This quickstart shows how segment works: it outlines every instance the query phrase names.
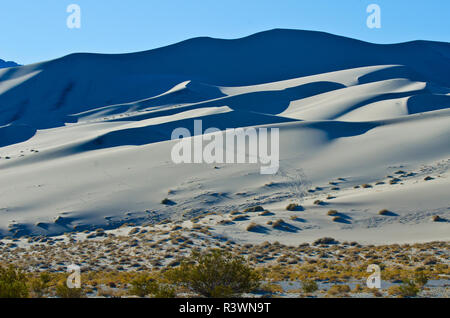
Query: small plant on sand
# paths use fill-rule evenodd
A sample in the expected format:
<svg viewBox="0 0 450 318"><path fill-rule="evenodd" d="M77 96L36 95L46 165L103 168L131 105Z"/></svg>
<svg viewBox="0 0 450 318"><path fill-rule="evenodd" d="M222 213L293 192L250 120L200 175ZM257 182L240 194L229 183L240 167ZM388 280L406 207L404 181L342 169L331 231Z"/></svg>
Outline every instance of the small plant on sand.
<svg viewBox="0 0 450 318"><path fill-rule="evenodd" d="M344 296L351 291L350 287L347 285L334 285L330 287L330 288L327 292L328 295L333 296Z"/></svg>
<svg viewBox="0 0 450 318"><path fill-rule="evenodd" d="M432 217L432 221L435 222L441 222L442 220L442 218L440 216L436 215Z"/></svg>
<svg viewBox="0 0 450 318"><path fill-rule="evenodd" d="M326 215L333 216L338 214L338 211L336 210L330 210L326 213L328 214Z"/></svg>
<svg viewBox="0 0 450 318"><path fill-rule="evenodd" d="M272 227L275 228L282 228L285 224L285 222L281 219L280 219L276 220L276 221L272 223Z"/></svg>
<svg viewBox="0 0 450 318"><path fill-rule="evenodd" d="M173 201L169 199L165 198L163 200L162 198L161 204L163 204L168 205L173 203Z"/></svg>
<svg viewBox="0 0 450 318"><path fill-rule="evenodd" d="M7 267L0 266L0 298L26 298L28 295L28 289L26 284L27 280L26 276L21 270L11 265Z"/></svg>
<svg viewBox="0 0 450 318"><path fill-rule="evenodd" d="M334 238L328 237L323 237L318 239L313 242L313 245L318 245L325 244L323 245L335 244L339 244L339 241L335 240Z"/></svg>
<svg viewBox="0 0 450 318"><path fill-rule="evenodd" d="M291 211L296 211L298 210L300 206L298 204L293 203L289 204L286 208L286 210Z"/></svg>
<svg viewBox="0 0 450 318"><path fill-rule="evenodd" d="M248 231L257 231L261 228L260 225L257 224L253 222L249 224L246 229Z"/></svg>
<svg viewBox="0 0 450 318"><path fill-rule="evenodd" d="M401 284L398 289L400 297L413 297L417 295L420 290L416 285L416 283L412 280L408 279L404 281L402 285Z"/></svg>
<svg viewBox="0 0 450 318"><path fill-rule="evenodd" d="M56 296L60 298L83 298L85 295L85 291L81 288L70 288L67 286L65 281L59 283L56 287Z"/></svg>
<svg viewBox="0 0 450 318"><path fill-rule="evenodd" d="M421 271L419 272L417 272L414 276L414 281L418 287L423 288L421 287L425 286L428 281L428 278L426 274Z"/></svg>
<svg viewBox="0 0 450 318"><path fill-rule="evenodd" d="M319 205L323 204L323 201L321 200L316 200L312 203L315 205Z"/></svg>
<svg viewBox="0 0 450 318"><path fill-rule="evenodd" d="M31 280L31 290L34 295L34 296L39 298L44 296L47 292L49 287L49 283L51 282L51 278L49 274L44 272L42 273L41 273L39 277Z"/></svg>
<svg viewBox="0 0 450 318"><path fill-rule="evenodd" d="M306 279L302 281L301 284L302 291L305 293L313 293L318 290L318 286L316 282L314 280L308 279Z"/></svg>
<svg viewBox="0 0 450 318"><path fill-rule="evenodd" d="M255 207L251 207L244 210L244 212L259 212L264 211L264 208L261 206L253 206Z"/></svg>
<svg viewBox="0 0 450 318"><path fill-rule="evenodd" d="M203 251L204 252L195 251L185 260L181 264L178 268L172 269L166 272L166 276L169 281L185 288L204 297L230 297L237 296L246 292L250 292L259 287L260 283L260 278L256 271L245 262L244 258L236 256L218 249Z"/></svg>
<svg viewBox="0 0 450 318"><path fill-rule="evenodd" d="M388 215L389 214L389 210L385 209L383 209L379 211L378 214L381 215Z"/></svg>
<svg viewBox="0 0 450 318"><path fill-rule="evenodd" d="M332 219L332 221L337 222L343 222L344 220L342 217L338 216L334 216Z"/></svg>
<svg viewBox="0 0 450 318"><path fill-rule="evenodd" d="M175 290L173 287L160 284L154 279L144 274L137 277L130 282L132 286L129 292L131 295L135 295L139 297L144 297L148 295L151 295L156 298L174 298L176 295Z"/></svg>

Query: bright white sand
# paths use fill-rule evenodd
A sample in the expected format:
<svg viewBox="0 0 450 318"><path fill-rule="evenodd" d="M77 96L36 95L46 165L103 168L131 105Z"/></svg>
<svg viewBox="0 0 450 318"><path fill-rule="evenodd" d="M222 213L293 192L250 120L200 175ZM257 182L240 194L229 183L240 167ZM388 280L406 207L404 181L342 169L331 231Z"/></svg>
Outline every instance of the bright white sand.
<svg viewBox="0 0 450 318"><path fill-rule="evenodd" d="M373 58L365 43L318 33L305 33L309 37L317 37L318 51L332 41L354 48L356 57L366 56L369 60L349 62L336 52L334 65L306 53L289 62L298 76L277 65L283 60L282 53L271 53L272 60L264 61L266 68L249 66L240 47L247 47L252 38L237 40L222 50L242 53L241 69L226 69L226 58L218 53L205 60L183 62L182 56L209 46L208 40L200 39L158 50L128 55L73 55L57 60L0 71L0 234L38 234L52 235L72 230L74 226L111 228L125 222L142 223L150 221L153 214L181 219L210 211L227 212L258 204L273 212L272 216L253 216L250 220L227 226L212 224L213 232L246 242L275 241L294 244L328 236L343 240L373 243L413 242L450 239L449 222L430 222L434 214L450 220L449 179L450 137L449 60L424 48L413 50L405 43L399 47L379 46ZM229 128L254 126L280 128L280 174L273 176L259 175L259 165L225 164L173 164L170 155L174 141L169 140L173 128L188 126L197 118L203 119L203 127ZM272 229L265 222L282 218L294 227L292 232ZM415 173L392 186L387 177L399 170ZM325 212L334 208L347 217L348 223L335 223ZM245 229L251 221L268 227L267 233L251 233ZM289 202L300 202L306 211L289 212L284 209ZM259 35L261 41L272 41L279 30ZM423 51L433 57L433 65L421 65ZM176 205L166 206L159 202L168 196ZM376 213L385 208L393 212L392 216L381 216ZM203 62L218 66L216 71L201 67ZM328 205L320 206L312 204L317 198L326 201ZM374 187L366 189L352 187L370 182ZM301 192L316 187L323 189L310 193ZM289 220L293 214L297 214L302 221ZM330 181L336 181L339 189L333 190ZM379 55L384 56L383 63L376 63ZM448 50L448 45L436 43L444 50ZM435 179L428 181L422 180L429 175ZM375 186L377 180L387 183ZM325 200L329 194L337 198Z"/></svg>

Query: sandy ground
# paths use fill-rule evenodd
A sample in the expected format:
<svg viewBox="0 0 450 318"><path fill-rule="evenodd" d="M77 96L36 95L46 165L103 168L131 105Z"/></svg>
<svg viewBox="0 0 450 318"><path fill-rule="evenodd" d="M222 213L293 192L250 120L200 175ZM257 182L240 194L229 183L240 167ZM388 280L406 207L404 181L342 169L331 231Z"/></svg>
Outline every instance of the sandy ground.
<svg viewBox="0 0 450 318"><path fill-rule="evenodd" d="M375 45L320 33L276 30L242 39L225 42L211 39L196 39L157 50L127 55L100 55L78 54L47 62L0 70L0 235L4 237L51 236L99 228L114 229L126 223L138 225L153 224L168 218L182 223L211 212L217 213L208 224L213 234L245 243L278 242L294 245L326 236L369 244L406 243L449 240L450 226L449 176L450 128L448 57L436 53L448 50L447 43L385 45ZM209 128L263 127L280 129L280 169L276 175L260 175L260 164L174 164L169 154L176 141L170 140L172 129L179 127L192 129L193 119L202 119L204 129ZM263 216L253 213L241 221L233 221L227 225L218 223L232 212L259 205L273 214ZM270 48L255 62L251 57L261 46ZM288 225L280 230L266 223L282 219ZM302 211L285 211L289 202L302 205ZM328 61L319 54L330 50L329 45L335 45L335 51ZM204 50L215 42L221 49L204 56ZM305 39L315 44L314 51L303 50ZM253 222L259 225L259 232L248 231L247 226ZM334 220L326 213L335 209L340 219ZM268 43L277 43L279 51L274 52ZM199 54L192 60L185 60L193 51ZM294 54L298 48L304 52L300 59ZM288 42L293 52L281 50ZM232 61L226 57L233 52L237 55ZM384 209L390 211L386 216L377 213ZM161 204L164 198L170 199L172 204ZM434 216L440 216L440 222L431 221ZM423 55L433 62L426 65Z"/></svg>

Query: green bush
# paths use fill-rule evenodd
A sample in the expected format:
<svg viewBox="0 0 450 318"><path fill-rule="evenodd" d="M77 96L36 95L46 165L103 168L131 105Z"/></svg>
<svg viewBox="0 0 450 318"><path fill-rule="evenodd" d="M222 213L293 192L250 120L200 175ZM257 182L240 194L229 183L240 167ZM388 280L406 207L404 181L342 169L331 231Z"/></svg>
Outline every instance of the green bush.
<svg viewBox="0 0 450 318"><path fill-rule="evenodd" d="M423 287L428 282L428 278L423 272L419 272L415 274L414 281L419 287Z"/></svg>
<svg viewBox="0 0 450 318"><path fill-rule="evenodd" d="M175 291L172 287L159 284L156 280L146 275L141 275L134 279L131 283L132 287L129 292L131 295L135 295L140 297L144 297L148 295L151 295L156 298L172 298L176 296Z"/></svg>
<svg viewBox="0 0 450 318"><path fill-rule="evenodd" d="M39 277L40 278L36 278L32 279L30 284L31 286L31 290L33 293L35 297L42 297L47 293L49 285L51 278L49 274L47 273L41 273Z"/></svg>
<svg viewBox="0 0 450 318"><path fill-rule="evenodd" d="M56 296L62 298L82 298L86 295L85 294L84 290L81 288L70 288L67 286L65 281L61 283L59 283L56 287Z"/></svg>
<svg viewBox="0 0 450 318"><path fill-rule="evenodd" d="M25 274L21 270L10 265L11 266L5 267L0 266L0 298L24 298L28 297L28 289L26 284L27 280Z"/></svg>
<svg viewBox="0 0 450 318"><path fill-rule="evenodd" d="M413 297L417 295L420 290L419 289L416 285L414 281L407 279L409 280L405 280L402 285L399 286L399 292L400 296L405 297Z"/></svg>
<svg viewBox="0 0 450 318"><path fill-rule="evenodd" d="M316 282L313 280L306 279L301 282L301 287L303 291L303 292L308 293L312 293L318 290L318 286Z"/></svg>
<svg viewBox="0 0 450 318"><path fill-rule="evenodd" d="M234 256L230 253L216 249L212 249L204 252L193 251L189 258L183 261L179 267L168 271L165 276L173 283L184 287L193 292L205 297L234 297L246 292L251 292L260 286L260 276L249 266L248 266L243 258Z"/></svg>

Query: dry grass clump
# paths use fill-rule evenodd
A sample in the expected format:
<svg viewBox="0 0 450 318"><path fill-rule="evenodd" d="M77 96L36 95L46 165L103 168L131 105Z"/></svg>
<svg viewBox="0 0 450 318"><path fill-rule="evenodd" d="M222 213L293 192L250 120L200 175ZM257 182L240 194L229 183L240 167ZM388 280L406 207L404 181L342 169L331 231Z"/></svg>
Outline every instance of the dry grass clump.
<svg viewBox="0 0 450 318"><path fill-rule="evenodd" d="M394 178L390 180L389 183L389 184L394 185L392 184L397 184L400 180L401 182L401 180L397 178Z"/></svg>
<svg viewBox="0 0 450 318"><path fill-rule="evenodd" d="M347 285L334 285L330 287L330 288L327 292L328 295L333 296L346 296L351 290L351 288Z"/></svg>
<svg viewBox="0 0 450 318"><path fill-rule="evenodd" d="M291 211L295 211L299 209L301 207L298 204L293 203L289 204L286 208L286 210Z"/></svg>
<svg viewBox="0 0 450 318"><path fill-rule="evenodd" d="M251 223L247 226L246 230L250 232L254 232L262 230L262 226L261 226L256 223L253 222Z"/></svg>
<svg viewBox="0 0 450 318"><path fill-rule="evenodd" d="M321 200L316 200L312 203L315 205L319 205L323 204L323 201Z"/></svg>
<svg viewBox="0 0 450 318"><path fill-rule="evenodd" d="M342 217L338 216L334 216L332 219L332 221L337 222L343 222L344 220Z"/></svg>
<svg viewBox="0 0 450 318"><path fill-rule="evenodd" d="M364 184L360 187L365 188L370 188L373 187L369 184Z"/></svg>
<svg viewBox="0 0 450 318"><path fill-rule="evenodd" d="M260 212L264 211L264 208L261 206L253 206L255 207L250 207L244 210L244 212Z"/></svg>
<svg viewBox="0 0 450 318"><path fill-rule="evenodd" d="M171 199L165 198L161 201L161 204L167 205L171 203L173 201L169 200Z"/></svg>
<svg viewBox="0 0 450 318"><path fill-rule="evenodd" d="M381 215L388 215L389 214L389 210L385 209L383 209L379 211L378 214Z"/></svg>
<svg viewBox="0 0 450 318"><path fill-rule="evenodd" d="M221 220L216 223L219 225L228 225L233 224L233 221L228 219L223 219L225 220Z"/></svg>
<svg viewBox="0 0 450 318"><path fill-rule="evenodd" d="M441 216L436 215L432 217L432 221L435 222L439 222L444 220L440 217Z"/></svg>
<svg viewBox="0 0 450 318"><path fill-rule="evenodd" d="M330 210L326 213L328 214L326 215L333 216L338 214L338 211L336 210Z"/></svg>
<svg viewBox="0 0 450 318"><path fill-rule="evenodd" d="M264 211L258 214L261 216L265 216L272 215L272 212L265 210L267 211Z"/></svg>
<svg viewBox="0 0 450 318"><path fill-rule="evenodd" d="M339 244L339 241L335 240L334 238L328 237L323 237L325 238L320 238L314 241L313 245L319 245L326 244L324 245L335 244Z"/></svg>
<svg viewBox="0 0 450 318"><path fill-rule="evenodd" d="M280 219L276 220L276 221L272 223L272 227L275 228L279 228L284 226L285 224L285 222L281 219Z"/></svg>
<svg viewBox="0 0 450 318"><path fill-rule="evenodd" d="M248 216L246 215L236 215L238 216L234 216L232 219L232 221L243 221L248 219Z"/></svg>

